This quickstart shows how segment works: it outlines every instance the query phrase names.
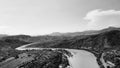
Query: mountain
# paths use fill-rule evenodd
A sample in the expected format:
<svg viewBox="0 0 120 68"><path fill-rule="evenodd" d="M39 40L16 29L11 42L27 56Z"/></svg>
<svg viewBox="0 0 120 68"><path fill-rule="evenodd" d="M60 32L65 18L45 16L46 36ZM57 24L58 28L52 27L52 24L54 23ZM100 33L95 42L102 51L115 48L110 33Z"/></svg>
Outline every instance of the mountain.
<svg viewBox="0 0 120 68"><path fill-rule="evenodd" d="M1 38L0 40L12 39L11 40L13 39L14 41L15 39L28 42L27 40L32 37L28 35L13 35L11 36L6 36Z"/></svg>
<svg viewBox="0 0 120 68"><path fill-rule="evenodd" d="M27 42L32 42L30 43L35 42L44 42L49 41L60 40L65 39L69 38L67 39L77 36L83 36L81 37L89 35L94 35L109 31L114 30L120 30L120 28L112 27L108 27L110 28L106 28L101 30L92 30L81 32L65 33L62 33L56 32L48 35L38 36L22 35L15 35L11 36L1 35L0 41L1 40L10 39L12 39L10 40L15 39Z"/></svg>
<svg viewBox="0 0 120 68"><path fill-rule="evenodd" d="M96 34L90 35L75 36L70 38L64 38L57 40L43 42L34 44L35 45L31 45L28 47L45 47L60 48L70 48L79 49L84 48L88 49L86 48L96 51L101 51L105 49L118 48L120 47L119 44L120 46L120 29L118 28L111 27L104 29L96 32Z"/></svg>
<svg viewBox="0 0 120 68"><path fill-rule="evenodd" d="M47 35L41 36L36 36L22 35L6 36L1 38L0 41L2 41L0 44L4 41L5 43L7 39L9 41L13 41L17 42L16 41L28 43L39 42L35 45L33 46L38 46L42 44L42 47L46 46L48 47L52 46L57 47L64 47L71 48L75 48L75 45L79 44L81 46L87 46L85 45L94 46L97 45L104 46L99 44L102 44L100 43L105 44L101 41L109 41L109 39L115 42L115 43L119 43L114 41L114 40L118 38L119 34L115 35L115 36L111 33L109 32L113 32L114 35L115 31L117 33L119 33L120 29L120 28L112 27L110 27L108 28L96 31L91 31L79 32L71 33L67 33L57 36L51 36ZM116 38L113 40L112 38L108 37L110 35L111 37L114 36L113 38ZM81 42L76 42L76 41L80 41ZM109 45L111 42L108 42ZM108 35L105 34L108 33ZM91 48L95 49L93 47ZM57 35L59 34L58 32ZM54 42L54 46L53 44ZM74 47L73 45L74 43ZM79 46L78 48L80 48Z"/></svg>
<svg viewBox="0 0 120 68"><path fill-rule="evenodd" d="M63 37L57 36L50 36L46 35L42 36L36 36L22 35L12 35L14 36L10 36L2 37L0 40L7 40L5 39L14 40L18 40L31 43L36 42L43 42L50 41L59 40L67 38L71 38L70 37L66 37L62 36Z"/></svg>
<svg viewBox="0 0 120 68"><path fill-rule="evenodd" d="M69 33L71 32L67 33L63 33L55 32L49 35L50 36L76 36L85 35L89 35L96 34L96 31L95 30L91 30L89 31L79 32L75 32L71 33L73 32Z"/></svg>
<svg viewBox="0 0 120 68"><path fill-rule="evenodd" d="M108 31L113 30L120 30L120 28L110 26L110 27L100 30L91 30L80 32L75 32L71 33L73 32L69 33L63 33L55 32L48 35L52 36L75 36L88 35L93 35L97 34Z"/></svg>
<svg viewBox="0 0 120 68"><path fill-rule="evenodd" d="M109 48L107 49L116 47L119 48L120 46L119 47L120 43L120 30L108 30L108 28L106 32L98 33L100 34L91 35L77 36L73 37L69 39L64 39L53 41L51 41L40 43L35 44L37 45L33 44L35 45L31 45L32 48L32 46L35 47L46 47L61 48L73 48L78 49L82 47L83 48L89 48L89 47L94 50L99 51L107 48ZM103 29L102 31L104 31Z"/></svg>

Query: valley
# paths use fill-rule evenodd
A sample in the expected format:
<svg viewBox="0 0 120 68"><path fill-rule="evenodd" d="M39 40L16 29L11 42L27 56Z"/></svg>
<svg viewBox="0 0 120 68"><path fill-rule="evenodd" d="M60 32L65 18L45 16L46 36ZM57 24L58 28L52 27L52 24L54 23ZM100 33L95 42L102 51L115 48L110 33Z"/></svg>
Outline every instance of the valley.
<svg viewBox="0 0 120 68"><path fill-rule="evenodd" d="M39 68L68 68L66 67L80 68L78 67L86 68L90 67L95 68L119 68L120 66L120 29L118 28L108 28L95 32L94 34L86 35L81 35L77 34L77 36L47 36L49 35L43 36L37 36L35 37L23 35L10 36L2 37L0 40L0 68L30 68L32 67L37 68L41 67ZM16 64L12 66L9 66L13 64ZM92 62L92 64L89 63Z"/></svg>

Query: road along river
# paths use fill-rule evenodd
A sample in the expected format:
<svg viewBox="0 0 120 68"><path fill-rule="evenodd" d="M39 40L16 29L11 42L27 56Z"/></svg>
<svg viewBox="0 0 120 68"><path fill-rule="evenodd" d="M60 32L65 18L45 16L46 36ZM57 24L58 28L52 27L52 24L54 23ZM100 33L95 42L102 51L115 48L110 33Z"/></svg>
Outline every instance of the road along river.
<svg viewBox="0 0 120 68"><path fill-rule="evenodd" d="M95 55L90 52L84 50L70 49L64 49L72 53L73 56L72 57L68 57L69 62L71 66L71 68L100 68L96 60L96 57L94 56ZM30 50L34 49L35 50L48 49L54 49L55 51L55 48L27 48L25 47L29 45L24 45L26 46L22 46L15 49L18 50Z"/></svg>

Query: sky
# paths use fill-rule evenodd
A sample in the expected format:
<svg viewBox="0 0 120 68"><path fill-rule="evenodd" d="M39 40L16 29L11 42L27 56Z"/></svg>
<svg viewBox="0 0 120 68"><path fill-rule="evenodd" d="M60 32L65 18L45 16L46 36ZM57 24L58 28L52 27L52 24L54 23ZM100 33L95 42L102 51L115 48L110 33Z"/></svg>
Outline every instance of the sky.
<svg viewBox="0 0 120 68"><path fill-rule="evenodd" d="M96 30L106 28L110 26L113 26L120 27L120 0L0 0L0 34L7 34L14 35L19 34L36 35L40 35L49 34L55 32L63 32L61 33L70 32L78 32L88 30Z"/></svg>

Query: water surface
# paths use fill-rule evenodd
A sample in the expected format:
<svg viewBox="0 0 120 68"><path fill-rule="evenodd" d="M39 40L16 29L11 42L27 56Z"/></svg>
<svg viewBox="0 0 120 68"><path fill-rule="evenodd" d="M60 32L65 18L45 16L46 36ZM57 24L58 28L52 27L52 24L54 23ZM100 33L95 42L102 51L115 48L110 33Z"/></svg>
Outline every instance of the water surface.
<svg viewBox="0 0 120 68"><path fill-rule="evenodd" d="M94 56L95 55L87 51L81 50L69 50L71 53L72 51L73 57L68 58L69 60L70 65L71 63L72 68L100 68L96 60L96 57Z"/></svg>

